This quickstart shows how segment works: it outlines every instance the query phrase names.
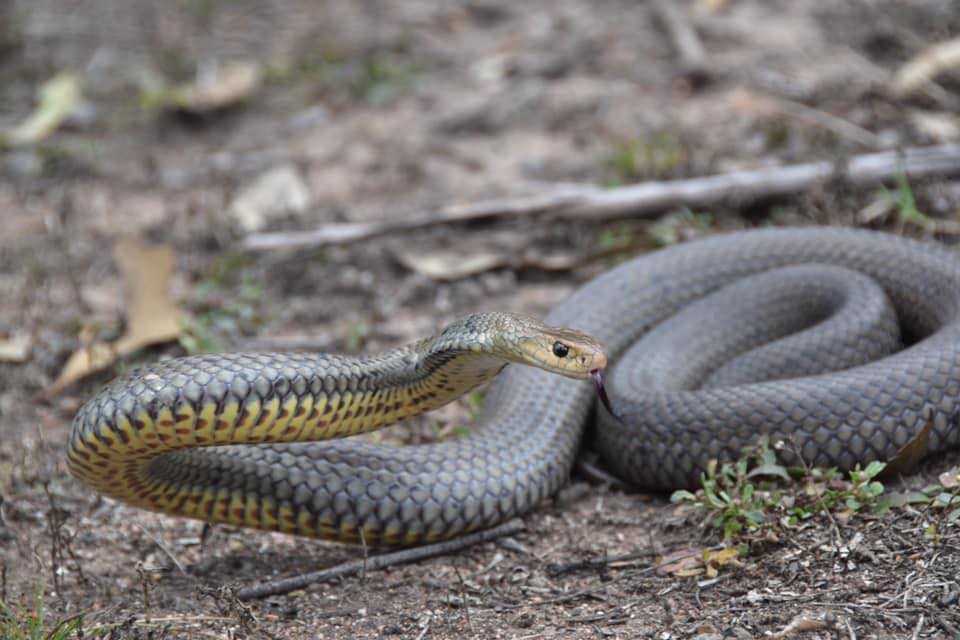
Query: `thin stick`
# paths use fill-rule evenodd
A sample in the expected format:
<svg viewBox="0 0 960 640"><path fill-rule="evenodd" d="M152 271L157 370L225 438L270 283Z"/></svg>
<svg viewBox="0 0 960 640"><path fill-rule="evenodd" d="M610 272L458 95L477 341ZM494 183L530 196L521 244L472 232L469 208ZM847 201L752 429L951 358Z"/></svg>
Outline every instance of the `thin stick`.
<svg viewBox="0 0 960 640"><path fill-rule="evenodd" d="M902 175L909 178L960 173L960 144L945 144L853 156L845 161L827 161L742 171L681 180L647 182L618 188L606 189L590 186L571 188L545 195L487 201L469 205L456 205L436 211L374 222L325 225L311 231L252 234L244 241L244 248L255 250L314 248L358 242L381 236L474 220L543 215L556 219L596 221L638 216L651 216L676 207L710 207L726 202L741 205L763 199L796 193L830 181L850 186L864 186L891 181Z"/></svg>
<svg viewBox="0 0 960 640"><path fill-rule="evenodd" d="M475 634L471 619L468 598L466 591L465 583L458 568L454 566L454 570L458 580L461 600L462 600L464 609L466 622L471 634Z"/></svg>
<svg viewBox="0 0 960 640"><path fill-rule="evenodd" d="M735 103L738 108L772 116L782 116L790 118L830 131L836 135L852 141L868 149L878 149L884 146L881 138L872 132L851 122L829 113L794 101L781 98L765 97L758 97L749 92L743 91L735 98Z"/></svg>
<svg viewBox="0 0 960 640"><path fill-rule="evenodd" d="M133 523L140 531L150 538L153 542L171 561L180 573L187 578L188 574L184 567L173 552L158 538L145 528L136 523Z"/></svg>
<svg viewBox="0 0 960 640"><path fill-rule="evenodd" d="M408 563L455 552L483 542L494 540L501 537L515 534L525 529L524 522L517 517L493 528L469 534L453 539L429 545L402 550L346 562L330 568L293 577L264 583L239 590L236 595L239 600L243 601L281 594L305 588L315 583L324 582L337 578L355 575L365 570L372 571L395 565Z"/></svg>
<svg viewBox="0 0 960 640"><path fill-rule="evenodd" d="M686 19L682 12L672 0L654 0L652 6L670 39L680 60L683 71L692 76L706 78L710 72L707 53L700 39L695 30Z"/></svg>

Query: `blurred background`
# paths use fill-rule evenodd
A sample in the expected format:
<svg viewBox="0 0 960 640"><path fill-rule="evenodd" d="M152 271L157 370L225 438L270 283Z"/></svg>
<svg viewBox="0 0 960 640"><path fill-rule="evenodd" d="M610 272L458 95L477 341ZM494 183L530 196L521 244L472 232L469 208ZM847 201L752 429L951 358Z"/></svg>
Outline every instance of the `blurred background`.
<svg viewBox="0 0 960 640"><path fill-rule="evenodd" d="M497 549L354 582L339 593L311 592L242 610L211 586L304 565L306 556L330 563L357 553L348 548L220 527L200 546L200 525L103 503L68 477L61 455L72 415L97 386L128 367L164 356L238 349L303 349L366 353L428 335L447 320L483 308L543 314L588 279L630 256L709 234L761 225L826 224L868 226L952 243L960 231L957 149L947 149L944 171L913 178L892 164L884 181L850 183L840 175L770 196L731 188L710 201L688 203L664 196L652 205L604 208L596 198L640 183L689 179L780 167L953 142L960 138L960 18L956 0L896 0L478 1L0 0L0 536L3 600L36 613L35 592L44 592L49 623L86 611L88 623L130 623L109 637L148 637L140 623L151 616L174 620L149 637L303 637L304 630L357 636L449 637L471 631L485 637L558 637L572 628L588 637L632 637L672 628L670 637L693 637L698 618L747 635L787 624L799 609L769 604L766 623L725 608L697 609L689 582L669 607L635 593L666 588L672 577L632 583L595 608L575 599L548 606L522 604L531 593L582 589L591 576L547 577L543 565L563 557L625 551L668 530L679 541L698 535L693 524L675 532L669 505L592 487L575 505L537 514L526 552L495 569ZM389 442L433 442L466 429L482 393L440 412L371 437ZM363 615L336 598L370 601ZM490 602L490 581L502 587L499 611ZM480 608L465 616L464 601Z"/></svg>

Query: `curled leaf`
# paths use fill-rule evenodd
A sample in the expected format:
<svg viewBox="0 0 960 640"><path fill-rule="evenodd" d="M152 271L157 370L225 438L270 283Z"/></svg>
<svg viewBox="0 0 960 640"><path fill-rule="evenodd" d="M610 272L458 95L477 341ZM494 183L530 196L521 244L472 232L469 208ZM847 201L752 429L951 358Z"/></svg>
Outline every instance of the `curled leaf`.
<svg viewBox="0 0 960 640"><path fill-rule="evenodd" d="M125 282L127 301L127 328L125 333L114 343L94 342L80 349L71 355L58 377L45 391L45 395L50 396L88 375L109 366L122 357L133 353L146 346L176 340L181 334L181 311L169 295L168 284L174 265L174 254L168 247L146 245L137 240L125 239L118 243L115 250L115 257Z"/></svg>
<svg viewBox="0 0 960 640"><path fill-rule="evenodd" d="M60 73L43 84L38 91L39 105L21 124L2 135L2 143L12 147L29 145L41 141L52 133L66 120L81 98L81 86L77 76L70 73Z"/></svg>

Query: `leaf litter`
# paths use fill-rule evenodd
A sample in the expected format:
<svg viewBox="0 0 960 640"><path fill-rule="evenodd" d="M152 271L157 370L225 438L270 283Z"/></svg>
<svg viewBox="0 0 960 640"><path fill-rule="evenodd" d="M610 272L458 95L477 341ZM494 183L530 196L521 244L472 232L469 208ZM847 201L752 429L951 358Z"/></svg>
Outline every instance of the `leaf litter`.
<svg viewBox="0 0 960 640"><path fill-rule="evenodd" d="M174 341L181 337L183 313L169 293L169 283L175 264L175 254L168 246L148 245L137 239L125 238L117 243L114 253L115 260L124 280L127 303L126 331L116 342L90 341L71 355L56 379L44 392L46 396L52 396L86 376L109 367L120 359L148 346Z"/></svg>

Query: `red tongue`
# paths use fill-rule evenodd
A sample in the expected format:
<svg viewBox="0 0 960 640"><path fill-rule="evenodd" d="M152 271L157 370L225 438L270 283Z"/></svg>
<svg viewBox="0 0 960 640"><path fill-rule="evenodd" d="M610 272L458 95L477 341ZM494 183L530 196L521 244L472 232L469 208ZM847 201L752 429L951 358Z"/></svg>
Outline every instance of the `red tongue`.
<svg viewBox="0 0 960 640"><path fill-rule="evenodd" d="M590 374L594 380L597 391L601 401L611 415L615 415L610 403L604 387L600 371L598 368L590 372Z"/></svg>

